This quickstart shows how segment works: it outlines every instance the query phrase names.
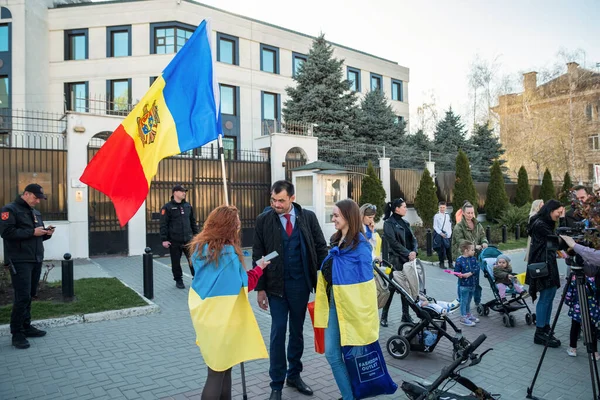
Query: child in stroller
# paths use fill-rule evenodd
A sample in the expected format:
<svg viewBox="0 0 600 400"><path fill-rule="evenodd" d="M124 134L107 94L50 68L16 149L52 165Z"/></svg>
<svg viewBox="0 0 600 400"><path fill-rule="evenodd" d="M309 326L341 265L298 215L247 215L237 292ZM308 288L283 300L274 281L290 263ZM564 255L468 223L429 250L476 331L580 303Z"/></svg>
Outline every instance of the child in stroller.
<svg viewBox="0 0 600 400"><path fill-rule="evenodd" d="M411 351L432 352L441 338L445 337L453 343L453 357L459 357L470 342L463 338L461 330L448 318L447 313L459 307L459 303L438 301L426 295L425 282L425 271L419 259L404 264L402 271L393 271L389 276L374 263L376 273L390 285L404 298L408 301L410 307L420 320L415 323L410 322L400 323L397 334L389 338L386 346L389 353L394 359L405 359ZM452 337L446 330L447 324L451 326L457 335ZM382 265L388 262L381 261Z"/></svg>
<svg viewBox="0 0 600 400"><path fill-rule="evenodd" d="M493 273L497 289L498 287L499 294L502 301L506 301L506 292L508 288L513 290L523 298L527 298L527 293L518 281L513 273L510 263L511 259L506 255L502 254L497 257L496 262L493 267Z"/></svg>
<svg viewBox="0 0 600 400"><path fill-rule="evenodd" d="M477 311L479 315L488 316L491 310L503 314L502 320L505 327L514 327L516 324L515 317L510 313L526 308L527 312L525 316L525 320L528 326L535 322L535 315L524 300L529 296L524 289L521 293L511 288L505 288L504 296L502 296L497 284L502 282L496 282L494 271L494 266L498 266L497 259L504 259L509 257L504 256L500 250L493 246L489 246L480 253L479 258L480 267L488 281L494 295L493 299L487 302L483 302L477 306ZM509 300L507 294L511 296Z"/></svg>

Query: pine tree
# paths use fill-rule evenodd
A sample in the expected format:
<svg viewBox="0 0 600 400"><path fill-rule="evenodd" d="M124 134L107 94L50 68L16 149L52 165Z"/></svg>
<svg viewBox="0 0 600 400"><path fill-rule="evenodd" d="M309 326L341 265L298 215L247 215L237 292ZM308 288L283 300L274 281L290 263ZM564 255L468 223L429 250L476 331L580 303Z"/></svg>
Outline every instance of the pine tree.
<svg viewBox="0 0 600 400"><path fill-rule="evenodd" d="M529 184L528 175L526 170L524 166L521 166L518 172L517 189L516 188L515 205L521 207L533 201L531 191Z"/></svg>
<svg viewBox="0 0 600 400"><path fill-rule="evenodd" d="M385 203L386 193L381 181L378 177L371 161L368 161L367 174L362 180L361 189L361 195L359 199L359 204L362 205L368 203L375 205L377 207L375 221L378 222L383 214Z"/></svg>
<svg viewBox="0 0 600 400"><path fill-rule="evenodd" d="M556 194L550 171L547 168L544 173L541 187L539 197L546 202L547 200L555 198Z"/></svg>
<svg viewBox="0 0 600 400"><path fill-rule="evenodd" d="M414 203L414 206L419 216L423 222L423 226L426 227L431 228L433 223L433 219L438 209L438 200L436 187L428 169L425 169L422 175L416 195Z"/></svg>
<svg viewBox="0 0 600 400"><path fill-rule="evenodd" d="M297 83L295 87L287 87L286 92L290 98L284 103L283 116L286 122L316 123L315 134L320 137L348 141L355 139L354 131L356 111L356 99L355 94L349 90L351 83L345 78L343 65L344 61L333 57L333 48L325 39L322 33L313 43L306 60L293 78Z"/></svg>
<svg viewBox="0 0 600 400"><path fill-rule="evenodd" d="M446 113L445 118L438 123L434 135L435 151L442 154L440 159L436 160L436 169L440 171L451 171L453 167L453 159L460 149L466 152L469 152L469 144L466 140L464 126L460 121L460 116L454 113L451 107Z"/></svg>
<svg viewBox="0 0 600 400"><path fill-rule="evenodd" d="M472 178L467 155L461 150L459 150L456 160L455 169L456 172L455 183L453 195L453 210L452 217L454 218L457 210L461 208L465 200L468 200L474 207L476 211L478 207L478 195Z"/></svg>
<svg viewBox="0 0 600 400"><path fill-rule="evenodd" d="M488 221L494 221L499 219L504 211L509 207L509 200L506 191L504 179L502 173L500 162L496 159L491 168L490 179L487 189L485 207L486 217Z"/></svg>
<svg viewBox="0 0 600 400"><path fill-rule="evenodd" d="M357 120L355 127L357 135L357 139L366 143L386 144L390 145L398 143L404 133L405 123L399 121L393 110L381 90L375 90L367 93L361 102Z"/></svg>
<svg viewBox="0 0 600 400"><path fill-rule="evenodd" d="M495 160L499 160L502 174L506 174L506 168L504 167L505 161L500 158L505 152L500 142L499 137L495 135L489 123L482 125L476 125L470 140L470 150L469 155L471 162L473 176L476 181L481 181L486 182L490 180L490 174L491 168Z"/></svg>
<svg viewBox="0 0 600 400"><path fill-rule="evenodd" d="M569 172L567 171L564 176L563 183L560 194L559 195L559 200L564 206L568 206L570 204L570 200L569 197L570 191L573 186L573 185Z"/></svg>

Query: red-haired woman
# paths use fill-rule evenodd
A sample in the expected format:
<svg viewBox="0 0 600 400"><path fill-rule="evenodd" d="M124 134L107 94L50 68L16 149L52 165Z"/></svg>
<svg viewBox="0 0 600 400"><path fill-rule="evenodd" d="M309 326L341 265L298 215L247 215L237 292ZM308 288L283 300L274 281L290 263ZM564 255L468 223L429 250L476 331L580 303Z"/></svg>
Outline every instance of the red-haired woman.
<svg viewBox="0 0 600 400"><path fill-rule="evenodd" d="M245 272L239 232L241 227L237 208L233 206L220 206L211 212L205 222L203 230L191 240L189 247L195 272L189 295L189 307L197 338L197 342L208 368L208 375L202 394L202 400L231 399L231 367L241 362L259 358L269 358L266 349L248 299L247 292L254 289L268 261L259 260L256 268Z"/></svg>

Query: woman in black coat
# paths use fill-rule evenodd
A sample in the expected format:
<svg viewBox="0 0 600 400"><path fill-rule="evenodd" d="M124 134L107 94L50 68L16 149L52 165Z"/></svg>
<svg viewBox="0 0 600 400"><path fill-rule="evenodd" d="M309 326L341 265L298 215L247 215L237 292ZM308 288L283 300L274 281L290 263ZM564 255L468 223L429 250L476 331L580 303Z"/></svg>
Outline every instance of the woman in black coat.
<svg viewBox="0 0 600 400"><path fill-rule="evenodd" d="M550 199L530 220L528 228L531 243L528 264L545 262L548 268L548 275L540 278L532 278L527 270L525 283L529 285L529 292L535 302L538 297L536 309L536 330L533 343L544 345L548 339L553 302L557 290L560 286L560 280L555 251L547 248L547 238L555 234L556 223L564 212L564 208L558 200ZM549 339L549 347L559 347L561 342L552 335Z"/></svg>
<svg viewBox="0 0 600 400"><path fill-rule="evenodd" d="M384 220L384 237L387 243L389 251L388 260L393 266L393 270L402 270L404 263L416 259L417 255L417 241L407 221L403 219L407 212L407 207L406 203L401 197L393 201L386 204ZM380 325L384 327L388 326L387 318L393 297L394 291L390 285L391 295L383 308L381 316ZM409 304L403 296L402 298L402 322L413 322L409 313ZM390 277L392 277L393 271Z"/></svg>

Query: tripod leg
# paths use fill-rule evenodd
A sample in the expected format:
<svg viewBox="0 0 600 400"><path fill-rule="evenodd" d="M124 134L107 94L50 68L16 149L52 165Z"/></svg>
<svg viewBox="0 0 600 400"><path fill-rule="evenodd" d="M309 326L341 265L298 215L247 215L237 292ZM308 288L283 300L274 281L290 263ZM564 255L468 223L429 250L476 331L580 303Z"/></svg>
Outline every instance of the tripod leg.
<svg viewBox="0 0 600 400"><path fill-rule="evenodd" d="M593 398L597 400L597 390L600 386L600 382L598 380L598 372L594 352L592 348L594 344L593 342L592 327L590 319L588 299L586 287L586 279L582 272L576 274L576 287L580 310L582 330L587 353L590 370L590 376L593 394Z"/></svg>
<svg viewBox="0 0 600 400"><path fill-rule="evenodd" d="M530 386L527 389L527 399L538 399L532 395L535 384L538 376L546 353L548 348L549 340L551 334L553 333L562 309L565 299L568 287L568 283L564 288L559 305L556 311L554 319L547 339L541 356L534 376ZM569 280L570 283L570 277Z"/></svg>

